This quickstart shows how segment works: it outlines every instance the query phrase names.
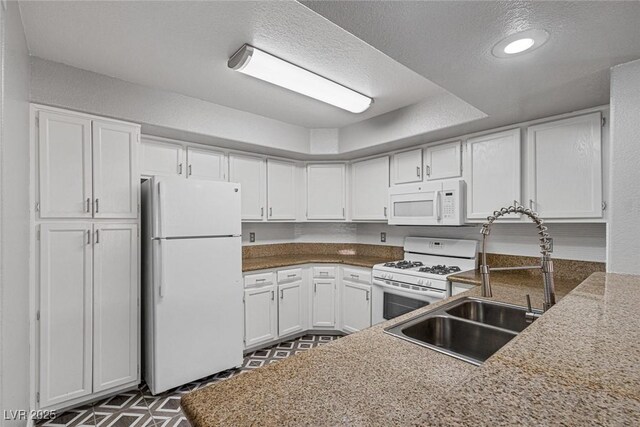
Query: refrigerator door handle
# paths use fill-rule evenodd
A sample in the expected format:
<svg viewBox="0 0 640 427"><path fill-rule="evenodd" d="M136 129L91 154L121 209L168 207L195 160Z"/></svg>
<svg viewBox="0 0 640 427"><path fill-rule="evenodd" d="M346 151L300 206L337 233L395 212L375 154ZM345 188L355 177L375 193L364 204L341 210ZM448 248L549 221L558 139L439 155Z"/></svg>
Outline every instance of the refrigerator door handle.
<svg viewBox="0 0 640 427"><path fill-rule="evenodd" d="M157 260L159 268L158 277L158 291L160 297L164 297L166 293L166 286L164 282L165 271L164 270L164 265L162 257L162 239L154 239L154 241L157 241Z"/></svg>
<svg viewBox="0 0 640 427"><path fill-rule="evenodd" d="M163 237L162 231L163 227L162 225L163 219L163 210L164 212L163 205L164 200L163 187L162 182L158 182L158 195L157 222L156 237Z"/></svg>

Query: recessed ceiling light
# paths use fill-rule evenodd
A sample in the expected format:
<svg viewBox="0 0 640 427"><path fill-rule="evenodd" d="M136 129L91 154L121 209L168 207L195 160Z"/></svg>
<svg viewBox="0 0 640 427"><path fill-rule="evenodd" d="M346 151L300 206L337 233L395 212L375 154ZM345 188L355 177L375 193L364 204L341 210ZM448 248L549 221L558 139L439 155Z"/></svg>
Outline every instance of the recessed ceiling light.
<svg viewBox="0 0 640 427"><path fill-rule="evenodd" d="M229 59L228 64L229 68L321 101L354 113L360 113L368 109L372 103L373 99L312 72L249 45L245 44Z"/></svg>
<svg viewBox="0 0 640 427"><path fill-rule="evenodd" d="M542 46L549 39L549 33L544 30L535 29L531 29L508 36L499 42L493 47L492 52L494 56L501 58L511 57L530 52Z"/></svg>

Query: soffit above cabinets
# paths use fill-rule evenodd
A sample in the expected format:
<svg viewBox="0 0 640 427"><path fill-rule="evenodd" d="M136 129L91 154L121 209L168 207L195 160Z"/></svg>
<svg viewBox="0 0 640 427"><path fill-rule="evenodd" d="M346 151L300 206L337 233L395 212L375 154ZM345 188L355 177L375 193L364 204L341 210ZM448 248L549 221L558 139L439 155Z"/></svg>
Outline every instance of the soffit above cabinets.
<svg viewBox="0 0 640 427"><path fill-rule="evenodd" d="M173 92L308 128L338 128L422 101L446 91L297 2L28 2L20 3L27 41L31 55L138 84ZM228 69L227 60L245 42L373 98L374 104L364 113L354 114Z"/></svg>

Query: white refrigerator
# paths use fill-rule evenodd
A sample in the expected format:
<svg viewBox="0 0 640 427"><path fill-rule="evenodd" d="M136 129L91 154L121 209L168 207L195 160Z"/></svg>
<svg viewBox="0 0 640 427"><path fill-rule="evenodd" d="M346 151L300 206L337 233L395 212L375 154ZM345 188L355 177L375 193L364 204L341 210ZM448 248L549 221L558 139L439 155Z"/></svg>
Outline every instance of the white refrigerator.
<svg viewBox="0 0 640 427"><path fill-rule="evenodd" d="M144 377L152 393L156 394L227 369L241 366L243 359L243 308L240 184L169 177L154 177L143 183L143 277Z"/></svg>

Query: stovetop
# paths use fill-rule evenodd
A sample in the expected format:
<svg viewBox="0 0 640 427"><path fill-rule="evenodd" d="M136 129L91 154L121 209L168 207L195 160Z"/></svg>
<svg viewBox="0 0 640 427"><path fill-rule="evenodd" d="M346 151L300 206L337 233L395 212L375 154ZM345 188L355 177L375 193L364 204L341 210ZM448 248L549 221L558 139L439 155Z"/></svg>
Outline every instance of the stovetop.
<svg viewBox="0 0 640 427"><path fill-rule="evenodd" d="M374 269L382 272L391 273L398 278L409 275L413 276L436 279L445 280L447 275L453 274L462 270L461 266L455 265L436 264L428 265L421 261L407 260L401 260L399 261L389 262L374 266ZM392 277L388 274L379 277L389 278Z"/></svg>

